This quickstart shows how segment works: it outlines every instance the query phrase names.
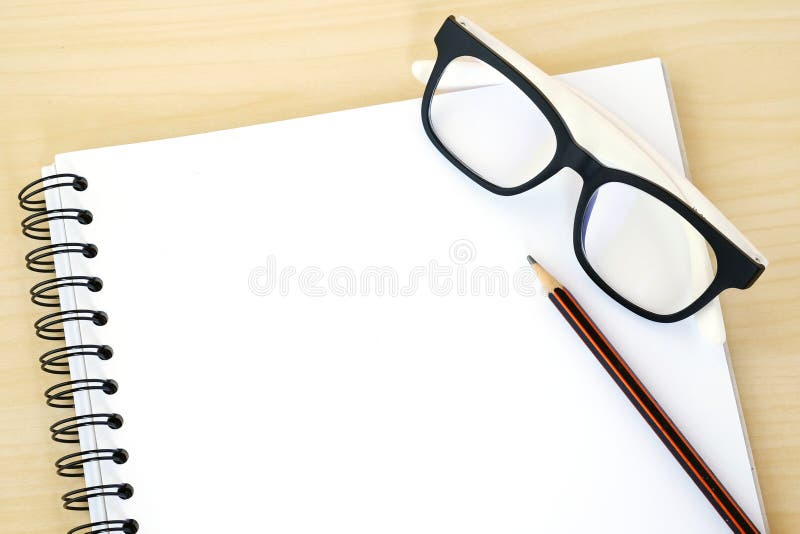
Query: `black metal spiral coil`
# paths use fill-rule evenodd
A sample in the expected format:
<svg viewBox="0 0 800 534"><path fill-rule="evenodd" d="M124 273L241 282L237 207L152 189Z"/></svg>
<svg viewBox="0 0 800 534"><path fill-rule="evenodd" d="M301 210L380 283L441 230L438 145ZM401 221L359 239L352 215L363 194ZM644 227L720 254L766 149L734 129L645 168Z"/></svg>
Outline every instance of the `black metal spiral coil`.
<svg viewBox="0 0 800 534"><path fill-rule="evenodd" d="M48 190L63 187L71 187L77 191L85 191L88 187L88 180L81 176L69 173L63 173L48 176L38 179L30 183L23 188L18 195L19 204L24 210L35 212L46 211L46 204L42 194ZM71 178L71 181L61 181L66 178Z"/></svg>
<svg viewBox="0 0 800 534"><path fill-rule="evenodd" d="M119 465L126 463L129 457L127 450L120 448L114 449L97 449L77 452L63 456L55 462L56 471L59 476L66 477L80 477L84 476L84 465L93 462L109 461Z"/></svg>
<svg viewBox="0 0 800 534"><path fill-rule="evenodd" d="M136 534L139 528L138 521L131 519L124 520L114 520L97 522L85 524L70 530L67 534L102 534L109 533Z"/></svg>
<svg viewBox="0 0 800 534"><path fill-rule="evenodd" d="M21 223L23 234L27 237L38 240L50 240L50 234L49 223L53 221L62 220L74 220L84 225L92 223L93 215L90 211L84 209L66 208L60 208L40 212L36 212L24 218Z"/></svg>
<svg viewBox="0 0 800 534"><path fill-rule="evenodd" d="M80 391L89 391L94 390L101 391L110 396L118 391L118 383L111 379L93 379L82 379L63 382L50 387L44 393L47 405L56 408L74 408L74 393Z"/></svg>
<svg viewBox="0 0 800 534"><path fill-rule="evenodd" d="M70 374L69 365L69 358L76 356L95 356L104 361L110 359L113 355L113 349L107 345L99 345L88 344L60 347L46 352L39 357L40 366L43 371L52 374L66 375Z"/></svg>
<svg viewBox="0 0 800 534"><path fill-rule="evenodd" d="M30 288L31 301L35 304L45 307L57 307L60 305L58 289L68 287L84 287L91 292L97 292L102 289L103 283L99 277L81 276L65 276L51 279L40 282Z"/></svg>
<svg viewBox="0 0 800 534"><path fill-rule="evenodd" d="M50 223L57 221L75 221L83 226L93 222L93 214L86 209L66 208L48 209L44 196L47 191L68 187L78 192L86 190L89 184L87 179L75 174L64 173L47 176L33 181L21 190L18 197L20 207L31 213L22 220L22 233L30 239L50 240ZM67 242L44 244L25 255L26 268L36 273L56 273L56 257L72 255L86 259L94 258L98 253L98 247L90 243ZM35 334L42 339L58 341L65 340L65 324L83 321L100 327L107 323L108 315L103 311L87 309L60 310L46 315L34 322ZM49 374L70 375L70 359L74 357L96 357L103 362L110 359L114 353L109 345L82 344L64 346L47 351L39 357L40 368ZM66 288L96 292L103 288L103 281L95 276L63 276L45 280L34 285L30 290L31 300L36 305L55 308L60 306L59 290ZM50 426L51 438L55 441L65 443L79 443L80 428L103 427L113 430L123 426L123 417L115 413L90 413L61 419ZM47 405L58 408L75 408L75 394L79 392L96 391L111 395L117 392L119 385L112 379L84 378L59 383L47 389L44 394ZM65 477L83 477L85 464L108 462L119 465L128 462L128 452L121 448L88 450L62 456L55 463L57 475ZM62 497L63 507L70 510L88 510L90 499L113 497L128 499L133 496L133 487L126 483L89 486L65 493ZM71 529L67 534L93 534L110 533L135 534L140 529L137 520L127 518L88 523Z"/></svg>
<svg viewBox="0 0 800 534"><path fill-rule="evenodd" d="M93 498L109 496L115 496L123 500L126 500L133 496L134 491L132 485L125 483L119 484L108 484L92 486L81 488L67 492L62 497L63 509L80 511L89 509L89 500Z"/></svg>
<svg viewBox="0 0 800 534"><path fill-rule="evenodd" d="M55 273L55 264L54 257L60 254L80 254L85 258L95 258L98 252L96 245L88 243L56 243L39 247L31 251L25 256L26 266L31 271L43 273Z"/></svg>
<svg viewBox="0 0 800 534"><path fill-rule="evenodd" d="M59 341L65 339L64 328L64 324L69 322L80 321L90 322L97 326L102 326L106 324L108 320L107 314L104 311L81 309L75 310L64 310L46 315L37 320L34 325L36 335L42 339Z"/></svg>
<svg viewBox="0 0 800 534"><path fill-rule="evenodd" d="M90 414L80 415L62 419L50 425L51 437L54 441L64 443L79 443L79 429L84 427L95 426L105 426L111 429L118 429L122 427L124 421L121 415L114 413L102 413L98 414Z"/></svg>

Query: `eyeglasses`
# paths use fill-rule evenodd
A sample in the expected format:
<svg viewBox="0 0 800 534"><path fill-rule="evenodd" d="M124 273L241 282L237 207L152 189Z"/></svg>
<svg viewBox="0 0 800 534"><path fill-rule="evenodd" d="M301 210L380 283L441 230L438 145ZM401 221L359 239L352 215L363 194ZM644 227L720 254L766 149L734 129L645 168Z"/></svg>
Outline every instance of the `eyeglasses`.
<svg viewBox="0 0 800 534"><path fill-rule="evenodd" d="M446 158L479 185L498 195L515 195L531 189L565 168L573 169L584 180L574 218L573 245L579 263L594 282L619 303L643 317L660 322L674 322L692 315L727 288L748 288L764 271L767 261L749 240L696 188L626 126L595 103L545 73L465 17L448 17L434 39L439 53L429 75L422 102L422 123L431 141Z"/></svg>

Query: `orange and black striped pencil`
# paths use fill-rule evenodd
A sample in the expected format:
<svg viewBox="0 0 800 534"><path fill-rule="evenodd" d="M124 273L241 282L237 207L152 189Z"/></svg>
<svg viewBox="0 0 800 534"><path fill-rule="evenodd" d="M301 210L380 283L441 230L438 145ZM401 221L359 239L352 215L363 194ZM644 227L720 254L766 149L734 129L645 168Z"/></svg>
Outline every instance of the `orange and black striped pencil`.
<svg viewBox="0 0 800 534"><path fill-rule="evenodd" d="M760 532L665 412L566 288L561 284L529 255L528 260L550 300L578 335L682 467L733 532L750 534Z"/></svg>

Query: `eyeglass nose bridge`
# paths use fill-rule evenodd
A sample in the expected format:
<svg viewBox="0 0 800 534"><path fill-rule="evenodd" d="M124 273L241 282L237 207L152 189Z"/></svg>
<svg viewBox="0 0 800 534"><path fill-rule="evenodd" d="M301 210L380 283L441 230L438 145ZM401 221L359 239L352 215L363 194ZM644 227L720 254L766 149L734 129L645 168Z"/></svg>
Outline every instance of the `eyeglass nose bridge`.
<svg viewBox="0 0 800 534"><path fill-rule="evenodd" d="M596 177L598 177L606 167L584 150L573 142L569 143L560 159L562 167L569 168L576 172L581 178L586 183L594 182Z"/></svg>

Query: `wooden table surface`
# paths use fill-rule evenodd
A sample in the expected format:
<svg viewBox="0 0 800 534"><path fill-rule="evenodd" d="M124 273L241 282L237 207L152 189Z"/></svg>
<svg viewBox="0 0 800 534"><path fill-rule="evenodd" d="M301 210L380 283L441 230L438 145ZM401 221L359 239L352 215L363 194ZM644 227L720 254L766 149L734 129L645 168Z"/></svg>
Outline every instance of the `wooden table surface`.
<svg viewBox="0 0 800 534"><path fill-rule="evenodd" d="M772 263L760 281L747 292L729 292L722 297L732 358L772 532L800 532L800 276L800 168L800 2L703 2L603 0L425 2L421 0L345 1L247 0L3 1L0 5L0 291L0 531L19 534L64 532L87 518L59 507L59 495L81 483L55 476L52 462L69 448L49 441L48 425L65 414L44 406L42 391L58 379L39 371L36 356L51 346L33 337L32 322L43 312L28 301L27 289L38 279L20 261L33 244L20 234L16 192L59 152L209 131L419 96L422 88L408 74L411 60L435 55L432 39L440 23L451 12L468 15L550 73L559 73L655 56L662 56L671 78L693 178L698 186L763 250Z"/></svg>

